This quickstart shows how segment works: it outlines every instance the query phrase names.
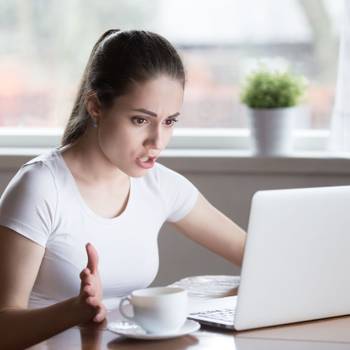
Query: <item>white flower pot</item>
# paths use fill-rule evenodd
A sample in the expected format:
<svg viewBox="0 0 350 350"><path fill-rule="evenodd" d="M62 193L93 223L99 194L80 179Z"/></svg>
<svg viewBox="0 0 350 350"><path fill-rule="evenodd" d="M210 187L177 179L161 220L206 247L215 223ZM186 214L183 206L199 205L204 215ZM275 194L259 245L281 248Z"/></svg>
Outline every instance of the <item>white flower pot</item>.
<svg viewBox="0 0 350 350"><path fill-rule="evenodd" d="M294 107L261 109L254 109L247 107L247 113L249 117L253 150L256 155L267 156L277 156L286 155L292 151L293 141L292 134L295 116L298 112L298 106Z"/></svg>

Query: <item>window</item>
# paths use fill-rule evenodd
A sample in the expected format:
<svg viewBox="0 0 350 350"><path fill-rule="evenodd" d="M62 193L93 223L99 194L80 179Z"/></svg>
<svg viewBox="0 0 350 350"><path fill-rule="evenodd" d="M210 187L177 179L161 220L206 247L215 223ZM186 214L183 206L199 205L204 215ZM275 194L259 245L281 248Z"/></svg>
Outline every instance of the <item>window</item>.
<svg viewBox="0 0 350 350"><path fill-rule="evenodd" d="M188 81L181 122L177 124L177 128L222 128L245 129L248 125L243 109L239 102L239 87L244 76L259 58L277 64L285 61L298 73L306 75L310 83L304 118L298 121L298 129L328 129L334 96L338 50L339 24L343 5L342 0L317 1L307 0L203 0L199 1L173 0L106 0L99 2L92 0L61 1L31 0L23 1L1 0L0 5L0 127L47 128L63 128L70 112L82 72L93 44L101 33L109 28L144 29L155 31L167 37L180 51L185 63L188 75Z"/></svg>

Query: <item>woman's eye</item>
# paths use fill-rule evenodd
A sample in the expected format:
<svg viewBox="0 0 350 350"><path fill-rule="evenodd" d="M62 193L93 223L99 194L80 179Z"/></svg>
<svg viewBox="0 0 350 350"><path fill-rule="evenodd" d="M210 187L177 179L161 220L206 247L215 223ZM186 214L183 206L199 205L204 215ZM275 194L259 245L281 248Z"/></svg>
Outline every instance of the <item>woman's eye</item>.
<svg viewBox="0 0 350 350"><path fill-rule="evenodd" d="M174 119L167 119L166 121L166 125L169 126L174 126L177 121L178 123L178 119L172 118Z"/></svg>
<svg viewBox="0 0 350 350"><path fill-rule="evenodd" d="M133 117L132 119L133 123L137 125L141 125L146 124L143 122L148 121L144 118L140 117Z"/></svg>

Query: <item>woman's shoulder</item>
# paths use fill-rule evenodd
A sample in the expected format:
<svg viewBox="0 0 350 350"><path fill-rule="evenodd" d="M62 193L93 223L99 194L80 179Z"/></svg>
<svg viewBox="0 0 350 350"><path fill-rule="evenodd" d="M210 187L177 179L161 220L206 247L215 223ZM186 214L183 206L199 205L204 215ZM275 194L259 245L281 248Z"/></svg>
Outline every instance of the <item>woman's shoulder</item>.
<svg viewBox="0 0 350 350"><path fill-rule="evenodd" d="M55 220L59 194L54 177L48 164L48 160L46 155L41 155L24 164L10 181L0 198L0 224L7 227L44 246L51 231Z"/></svg>
<svg viewBox="0 0 350 350"><path fill-rule="evenodd" d="M22 165L21 169L28 168L26 169L30 169L33 171L40 171L41 168L42 169L51 169L57 161L58 157L58 151L57 149L53 149L45 152L39 155Z"/></svg>
<svg viewBox="0 0 350 350"><path fill-rule="evenodd" d="M33 189L39 190L43 193L46 187L49 191L54 187L56 187L55 182L55 177L53 172L54 166L54 151L50 151L40 155L32 159L26 163L22 165L10 182L9 187L17 186L21 187L27 191Z"/></svg>

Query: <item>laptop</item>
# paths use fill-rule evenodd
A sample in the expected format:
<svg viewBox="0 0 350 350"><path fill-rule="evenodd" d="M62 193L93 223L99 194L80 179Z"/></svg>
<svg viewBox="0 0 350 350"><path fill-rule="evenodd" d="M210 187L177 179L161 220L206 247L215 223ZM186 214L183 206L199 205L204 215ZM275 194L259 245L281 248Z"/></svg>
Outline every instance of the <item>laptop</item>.
<svg viewBox="0 0 350 350"><path fill-rule="evenodd" d="M240 283L237 296L216 299L190 304L190 318L198 321L203 324L238 330L243 330L332 317L350 314L350 280L348 271L350 264L350 185L313 188L259 191L253 196L249 220L248 231L243 260Z"/></svg>

